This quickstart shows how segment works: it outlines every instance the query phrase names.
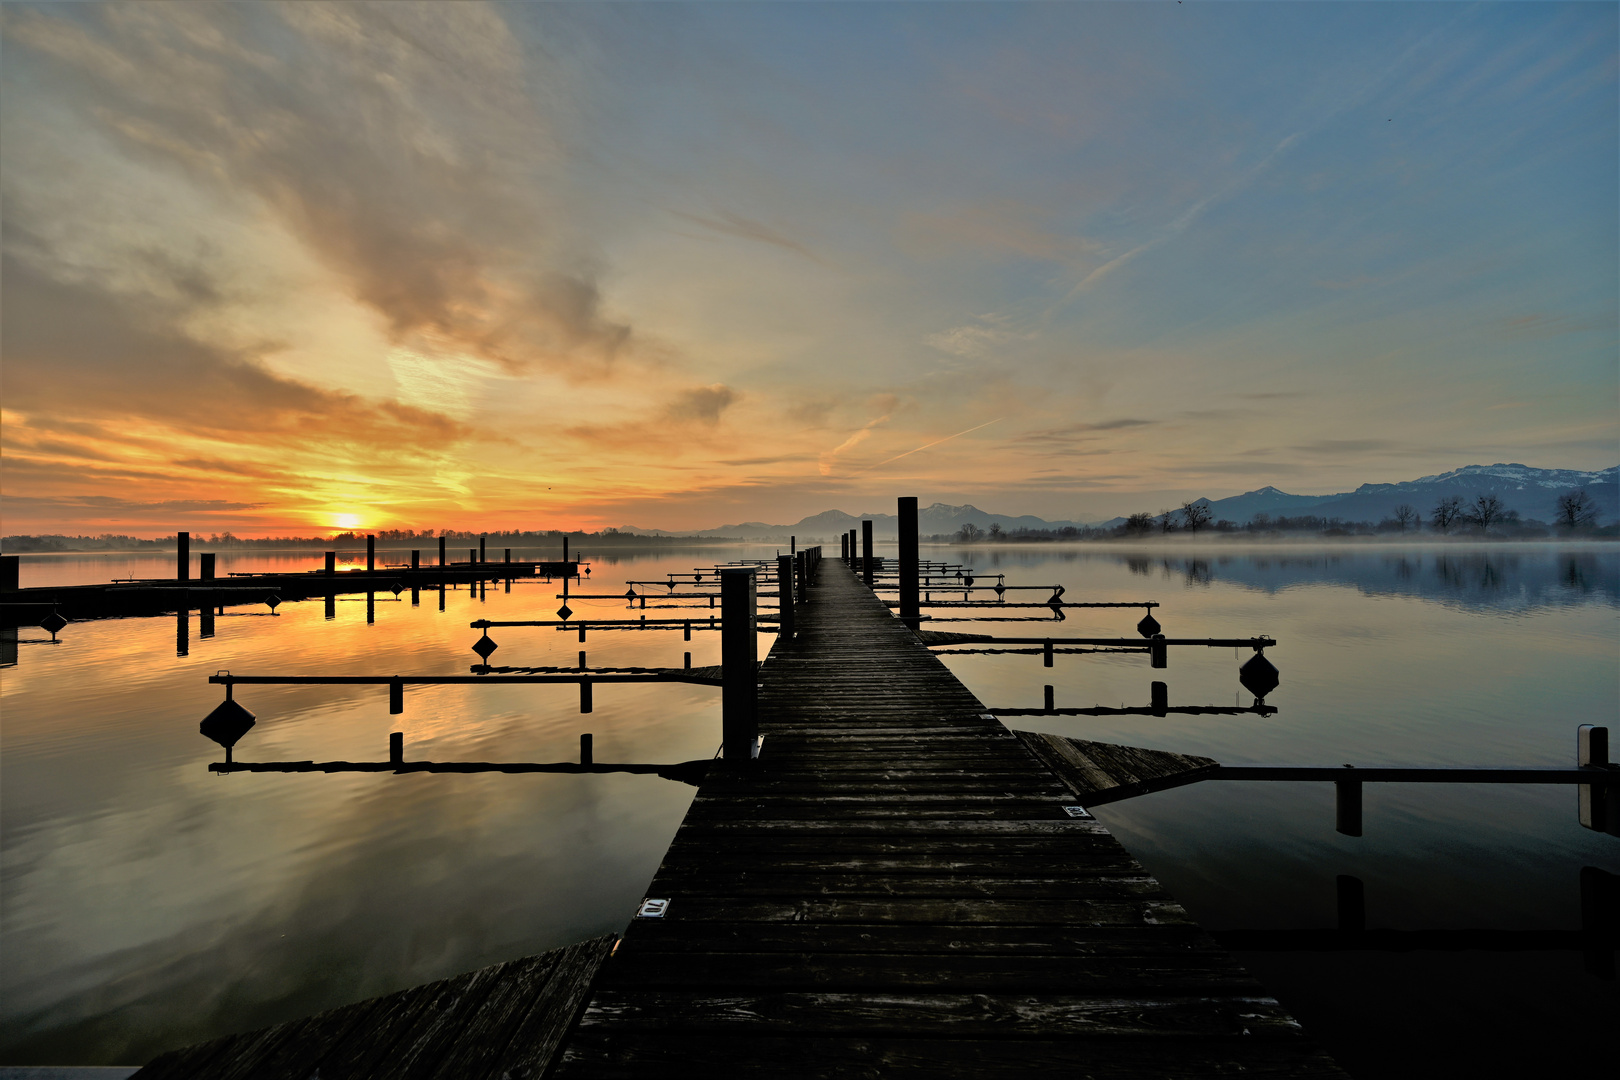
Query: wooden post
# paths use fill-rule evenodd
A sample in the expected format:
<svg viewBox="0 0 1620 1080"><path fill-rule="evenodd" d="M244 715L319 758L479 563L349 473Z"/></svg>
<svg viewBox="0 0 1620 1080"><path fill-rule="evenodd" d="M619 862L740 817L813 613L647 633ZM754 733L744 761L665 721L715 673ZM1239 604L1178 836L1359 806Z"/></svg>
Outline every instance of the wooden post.
<svg viewBox="0 0 1620 1080"><path fill-rule="evenodd" d="M1151 707L1155 716L1163 717L1167 715L1168 705L1168 698L1167 683L1159 681L1151 682Z"/></svg>
<svg viewBox="0 0 1620 1080"><path fill-rule="evenodd" d="M1366 930L1366 921L1364 885L1359 878L1349 875L1337 875L1336 882L1338 929L1342 932L1360 933Z"/></svg>
<svg viewBox="0 0 1620 1080"><path fill-rule="evenodd" d="M898 501L898 543L900 619L914 632L920 628L918 527L918 501L916 497L900 497Z"/></svg>
<svg viewBox="0 0 1620 1080"><path fill-rule="evenodd" d="M863 571L863 582L869 589L874 585L873 553L873 522L869 520L862 521Z"/></svg>
<svg viewBox="0 0 1620 1080"><path fill-rule="evenodd" d="M480 535L479 542L477 562L481 564L486 561L486 537Z"/></svg>
<svg viewBox="0 0 1620 1080"><path fill-rule="evenodd" d="M366 568L368 572L375 572L375 536L368 534L366 538L367 545Z"/></svg>
<svg viewBox="0 0 1620 1080"><path fill-rule="evenodd" d="M182 604L177 613L176 636L176 657L186 657L189 653L189 609Z"/></svg>
<svg viewBox="0 0 1620 1080"><path fill-rule="evenodd" d="M793 558L791 555L778 555L777 560L779 615L778 632L782 641L791 641L795 633L795 618Z"/></svg>
<svg viewBox="0 0 1620 1080"><path fill-rule="evenodd" d="M797 550L796 545L796 536L790 536L790 554L796 554Z"/></svg>
<svg viewBox="0 0 1620 1080"><path fill-rule="evenodd" d="M326 576L335 576L335 551L328 551L324 553L324 572Z"/></svg>
<svg viewBox="0 0 1620 1080"><path fill-rule="evenodd" d="M1620 836L1620 806L1615 805L1617 801L1605 786L1596 784L1580 784L1578 788L1578 819L1583 827ZM1609 765L1608 727L1581 724L1578 729L1577 766L1602 768Z"/></svg>
<svg viewBox="0 0 1620 1080"><path fill-rule="evenodd" d="M504 548L504 563L509 564L511 563L511 548Z"/></svg>
<svg viewBox="0 0 1620 1080"><path fill-rule="evenodd" d="M847 563L849 556L849 534L846 532L841 535L841 556Z"/></svg>
<svg viewBox="0 0 1620 1080"><path fill-rule="evenodd" d="M335 619L335 593L329 593L325 596L324 603L324 617L327 621Z"/></svg>
<svg viewBox="0 0 1620 1080"><path fill-rule="evenodd" d="M396 679L389 683L389 710L391 715L403 714L403 704L404 686L402 680Z"/></svg>
<svg viewBox="0 0 1620 1080"><path fill-rule="evenodd" d="M177 580L190 580L190 534L186 531L177 532Z"/></svg>
<svg viewBox="0 0 1620 1080"><path fill-rule="evenodd" d="M1054 647L1052 640L1046 640L1043 644L1043 666L1050 668L1053 666Z"/></svg>
<svg viewBox="0 0 1620 1080"><path fill-rule="evenodd" d="M444 568L447 564L446 538L441 536L438 541L439 566Z"/></svg>
<svg viewBox="0 0 1620 1080"><path fill-rule="evenodd" d="M389 737L389 760L391 764L398 765L403 763L403 732L392 732Z"/></svg>
<svg viewBox="0 0 1620 1080"><path fill-rule="evenodd" d="M594 764L593 753L593 734L583 732L580 736L580 765L585 766L590 766Z"/></svg>
<svg viewBox="0 0 1620 1080"><path fill-rule="evenodd" d="M580 680L580 714L587 714L593 712L592 686L589 678Z"/></svg>
<svg viewBox="0 0 1620 1080"><path fill-rule="evenodd" d="M1150 648L1151 668L1158 669L1167 669L1168 650L1164 634L1155 634L1150 640Z"/></svg>
<svg viewBox="0 0 1620 1080"><path fill-rule="evenodd" d="M369 626L375 623L375 593L369 590L366 594L366 621Z"/></svg>
<svg viewBox="0 0 1620 1080"><path fill-rule="evenodd" d="M566 564L569 562L569 540L566 534L563 537L563 542L562 551L563 555L562 560L565 565L564 576L567 576Z"/></svg>
<svg viewBox="0 0 1620 1080"><path fill-rule="evenodd" d="M1055 700L1054 687L1048 684L1044 686L1044 709L1048 712L1055 710Z"/></svg>
<svg viewBox="0 0 1620 1080"><path fill-rule="evenodd" d="M20 588L20 556L14 555L0 556L0 590L15 591Z"/></svg>
<svg viewBox="0 0 1620 1080"><path fill-rule="evenodd" d="M757 603L755 570L751 567L721 568L723 757L729 769L746 767L752 759L757 737L757 640L756 631Z"/></svg>
<svg viewBox="0 0 1620 1080"><path fill-rule="evenodd" d="M413 549L411 552L411 570L417 570L420 568L420 549Z"/></svg>
<svg viewBox="0 0 1620 1080"><path fill-rule="evenodd" d="M1358 780L1335 781L1336 799L1336 831L1344 835L1358 837L1363 836L1362 819L1362 782Z"/></svg>
<svg viewBox="0 0 1620 1080"><path fill-rule="evenodd" d="M478 559L478 553L476 549L469 548L469 564L476 566Z"/></svg>
<svg viewBox="0 0 1620 1080"><path fill-rule="evenodd" d="M200 553L199 558L200 565L199 574L201 580L214 580L216 575L216 553Z"/></svg>

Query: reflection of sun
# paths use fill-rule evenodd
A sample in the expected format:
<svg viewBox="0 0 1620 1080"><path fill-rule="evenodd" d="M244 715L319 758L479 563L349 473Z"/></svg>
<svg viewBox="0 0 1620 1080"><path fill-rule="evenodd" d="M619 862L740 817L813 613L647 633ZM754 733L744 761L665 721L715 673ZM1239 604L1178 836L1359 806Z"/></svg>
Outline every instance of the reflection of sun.
<svg viewBox="0 0 1620 1080"><path fill-rule="evenodd" d="M340 528L349 529L354 529L360 527L361 523L361 519L358 515L352 514L339 514L334 517L335 525Z"/></svg>

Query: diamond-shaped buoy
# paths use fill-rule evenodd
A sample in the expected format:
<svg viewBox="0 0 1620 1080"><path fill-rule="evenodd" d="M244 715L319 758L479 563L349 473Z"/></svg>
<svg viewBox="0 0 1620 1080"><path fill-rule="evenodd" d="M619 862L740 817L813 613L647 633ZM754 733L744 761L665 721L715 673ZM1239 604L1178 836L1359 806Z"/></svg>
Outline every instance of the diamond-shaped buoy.
<svg viewBox="0 0 1620 1080"><path fill-rule="evenodd" d="M228 750L255 725L255 714L228 697L200 723L199 732Z"/></svg>
<svg viewBox="0 0 1620 1080"><path fill-rule="evenodd" d="M265 598L265 602L272 612L280 605L282 601L278 595L272 593Z"/></svg>
<svg viewBox="0 0 1620 1080"><path fill-rule="evenodd" d="M1006 590L1004 584L998 581L998 583L994 588L994 590L998 596L998 597L1003 596Z"/></svg>
<svg viewBox="0 0 1620 1080"><path fill-rule="evenodd" d="M397 598L403 591L403 585L396 581L391 585L391 590Z"/></svg>
<svg viewBox="0 0 1620 1080"><path fill-rule="evenodd" d="M1259 699L1263 699L1280 684L1279 670L1261 653L1257 653L1239 669L1239 682Z"/></svg>
<svg viewBox="0 0 1620 1080"><path fill-rule="evenodd" d="M53 636L67 625L68 621L57 612L53 610L50 614L41 619L38 625L43 629L52 634Z"/></svg>
<svg viewBox="0 0 1620 1080"><path fill-rule="evenodd" d="M1138 632L1145 638L1150 638L1161 632L1162 628L1150 610L1137 625Z"/></svg>
<svg viewBox="0 0 1620 1080"><path fill-rule="evenodd" d="M490 656L498 647L497 643L488 637L487 632L471 647L483 660L487 662Z"/></svg>
<svg viewBox="0 0 1620 1080"><path fill-rule="evenodd" d="M636 600L637 595L632 586L626 591L625 597L630 600Z"/></svg>
<svg viewBox="0 0 1620 1080"><path fill-rule="evenodd" d="M565 603L555 612L561 620L566 621L570 618L573 613L572 609Z"/></svg>
<svg viewBox="0 0 1620 1080"><path fill-rule="evenodd" d="M969 587L974 586L974 577L970 574L964 577L964 584Z"/></svg>

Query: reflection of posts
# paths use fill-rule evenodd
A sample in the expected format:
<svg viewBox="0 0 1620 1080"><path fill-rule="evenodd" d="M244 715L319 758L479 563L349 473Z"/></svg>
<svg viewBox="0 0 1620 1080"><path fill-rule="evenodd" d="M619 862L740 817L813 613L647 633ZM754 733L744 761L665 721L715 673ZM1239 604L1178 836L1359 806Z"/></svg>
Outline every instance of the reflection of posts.
<svg viewBox="0 0 1620 1080"><path fill-rule="evenodd" d="M723 692L722 697L723 731L723 755L729 766L744 767L756 753L757 731L757 700L756 581L754 567L721 568L722 647Z"/></svg>
<svg viewBox="0 0 1620 1080"><path fill-rule="evenodd" d="M1359 780L1335 780L1336 802L1336 831L1347 836L1359 837L1363 835L1362 813L1363 803L1363 783Z"/></svg>

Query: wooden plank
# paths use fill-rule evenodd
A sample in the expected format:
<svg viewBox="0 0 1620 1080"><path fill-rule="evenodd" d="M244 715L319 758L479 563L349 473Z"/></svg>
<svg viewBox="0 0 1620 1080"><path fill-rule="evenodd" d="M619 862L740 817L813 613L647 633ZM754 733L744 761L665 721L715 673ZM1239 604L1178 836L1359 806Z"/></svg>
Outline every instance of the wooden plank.
<svg viewBox="0 0 1620 1080"><path fill-rule="evenodd" d="M1086 805L1097 805L1197 782L1221 767L1214 759L1163 751L1083 740L1042 733L1015 731L1015 735L1072 790L1077 799Z"/></svg>

